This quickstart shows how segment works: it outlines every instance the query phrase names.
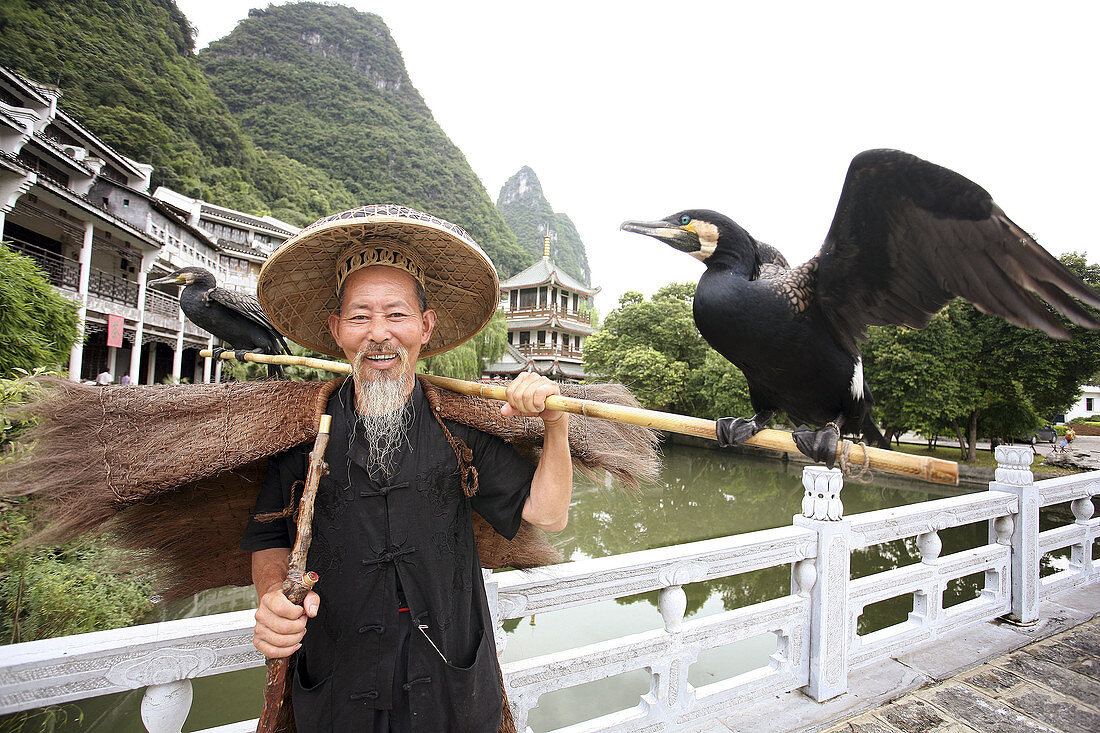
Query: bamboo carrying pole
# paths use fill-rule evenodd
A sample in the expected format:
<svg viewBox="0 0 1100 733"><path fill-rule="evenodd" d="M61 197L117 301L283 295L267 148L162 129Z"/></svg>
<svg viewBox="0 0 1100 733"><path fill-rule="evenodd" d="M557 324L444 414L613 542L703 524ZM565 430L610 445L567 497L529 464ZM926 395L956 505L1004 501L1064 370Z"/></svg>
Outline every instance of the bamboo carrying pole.
<svg viewBox="0 0 1100 733"><path fill-rule="evenodd" d="M331 415L323 414L320 418L317 436L310 456L306 480L298 508L296 540L289 559L287 576L282 587L283 594L294 604L300 605L318 579L315 573L305 571L307 557L312 538L312 522L314 511L314 501L320 478L327 470L324 458L330 431ZM257 733L282 733L295 730L291 716L291 707L285 703L290 695L287 676L289 662L288 658L268 659L267 676L264 691L264 707L258 722Z"/></svg>
<svg viewBox="0 0 1100 733"><path fill-rule="evenodd" d="M547 399L548 408L575 414L631 424L713 440L717 440L716 421L694 417L554 395ZM939 484L958 485L958 466L956 462L852 444L847 458L854 467L868 464L870 468ZM343 362L303 357L244 353L243 360L267 364L297 365L342 374L350 374L350 366ZM478 383L431 375L421 375L434 385L461 394L505 401L505 387L494 384ZM745 442L749 445L794 454L801 454L790 432L765 428ZM233 352L226 351L220 358L228 360L236 359ZM211 357L211 350L202 350L200 356Z"/></svg>

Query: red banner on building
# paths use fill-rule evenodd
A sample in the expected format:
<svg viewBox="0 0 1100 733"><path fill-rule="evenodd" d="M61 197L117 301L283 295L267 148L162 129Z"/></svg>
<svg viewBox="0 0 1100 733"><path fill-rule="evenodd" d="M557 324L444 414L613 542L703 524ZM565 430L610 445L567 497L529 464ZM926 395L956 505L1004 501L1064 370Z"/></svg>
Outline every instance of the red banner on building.
<svg viewBox="0 0 1100 733"><path fill-rule="evenodd" d="M120 315L113 315L109 314L107 326L107 346L112 347L123 347L123 339L124 317Z"/></svg>

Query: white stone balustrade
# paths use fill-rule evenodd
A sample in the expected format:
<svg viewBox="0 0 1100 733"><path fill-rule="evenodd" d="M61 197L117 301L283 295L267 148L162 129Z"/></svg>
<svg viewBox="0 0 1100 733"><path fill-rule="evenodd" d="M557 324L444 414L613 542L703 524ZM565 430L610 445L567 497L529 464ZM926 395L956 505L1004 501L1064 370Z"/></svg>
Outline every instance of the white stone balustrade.
<svg viewBox="0 0 1100 733"><path fill-rule="evenodd" d="M731 712L750 697L785 692L806 684L810 595L795 595L685 622L686 598L683 585L812 559L817 553L817 538L813 531L789 527L541 568L521 573L504 573L493 576L502 621L655 590L659 591L658 607L664 628L505 664L504 675L518 730L526 726L528 713L545 693L644 668L650 675L650 690L635 707L593 719L569 728L571 733L582 731L632 731L658 723L673 729ZM704 649L720 647L767 633L777 636L777 650L769 667L696 689L687 683L688 669ZM802 584L811 584L807 572L802 572Z"/></svg>
<svg viewBox="0 0 1100 733"><path fill-rule="evenodd" d="M23 643L4 647L0 667L0 714L57 704L117 692L147 688L142 703L142 718L149 733L178 733L191 707L191 679L259 666L265 662L251 644L255 612L243 611Z"/></svg>
<svg viewBox="0 0 1100 733"><path fill-rule="evenodd" d="M569 726L569 731L695 730L734 712L749 700L802 688L814 699L826 700L845 691L850 670L899 653L955 629L1007 614L1022 624L1038 619L1038 601L1051 592L1100 580L1100 563L1091 558L1100 530L1091 499L1100 493L1100 471L1034 483L1030 468L1030 447L997 447L998 470L989 491L844 517L840 496L843 480L824 468L805 468L806 504L793 526L520 572L486 574L486 584L500 651L505 647L501 621L657 590L661 628L503 665L513 711L521 730L541 695L632 670L647 670L651 686L634 707ZM7 646L0 658L0 714L143 687L142 717L149 732L178 732L191 706L191 679L262 665L262 657L251 647L251 610ZM687 584L785 565L791 569L790 595L701 618L685 619ZM768 666L697 688L688 683L688 670L702 652L768 633L776 636L776 650ZM850 575L851 554L863 548L897 540L915 541L921 562L853 580ZM905 622L861 636L857 632L858 618L868 604L911 594L914 607ZM989 544L943 556L940 533L946 528L987 521ZM944 610L943 591L951 581L984 572L981 596ZM1039 533L1039 508L1068 502L1074 522ZM1069 566L1040 580L1041 556L1069 547ZM206 733L239 733L254 730L254 720L214 728Z"/></svg>

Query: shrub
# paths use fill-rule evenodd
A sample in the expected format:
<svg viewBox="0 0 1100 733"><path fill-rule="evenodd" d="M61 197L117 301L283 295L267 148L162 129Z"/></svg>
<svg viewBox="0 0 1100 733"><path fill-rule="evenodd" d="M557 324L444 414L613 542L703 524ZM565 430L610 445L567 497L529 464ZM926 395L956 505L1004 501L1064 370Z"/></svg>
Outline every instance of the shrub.
<svg viewBox="0 0 1100 733"><path fill-rule="evenodd" d="M131 625L151 609L148 581L122 569L128 560L104 538L69 543L60 547L28 546L19 544L33 532L34 501L29 499L12 500L0 498L0 644L39 639ZM0 467L18 458L26 448L18 439L30 424L12 409L40 394L40 385L29 379L0 379ZM40 368L32 376L44 374Z"/></svg>
<svg viewBox="0 0 1100 733"><path fill-rule="evenodd" d="M33 260L14 251L0 242L0 272L5 273L0 279L0 377L13 377L19 369L30 371L40 367L58 367L67 363L70 351L78 336L78 319L76 306L52 288Z"/></svg>

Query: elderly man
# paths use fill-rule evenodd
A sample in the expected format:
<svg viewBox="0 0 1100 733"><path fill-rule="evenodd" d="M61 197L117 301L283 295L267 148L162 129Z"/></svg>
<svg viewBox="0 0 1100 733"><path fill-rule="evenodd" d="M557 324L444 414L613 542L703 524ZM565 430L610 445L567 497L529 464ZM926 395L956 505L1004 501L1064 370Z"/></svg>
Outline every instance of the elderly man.
<svg viewBox="0 0 1100 733"><path fill-rule="evenodd" d="M241 547L253 553L253 578L260 599L253 642L269 659L296 654L292 702L298 731L497 731L502 719L502 689L491 624L471 524L474 511L506 538L514 537L522 519L551 532L566 527L573 484L567 414L545 409L545 398L560 391L552 381L524 373L510 385L502 415L540 417L545 425L543 452L534 467L502 440L435 415L414 370L418 357L442 352L473 336L491 316L499 298L495 269L477 245L459 227L401 206L364 207L316 222L283 246L268 260L260 277L259 298L275 325L291 339L326 353L342 353L352 365L353 376L328 401L333 426L326 457L330 472L319 485L309 566L321 579L299 607L280 592L294 535L289 521L251 521ZM305 475L309 445L272 457L255 513L276 513L292 502Z"/></svg>

